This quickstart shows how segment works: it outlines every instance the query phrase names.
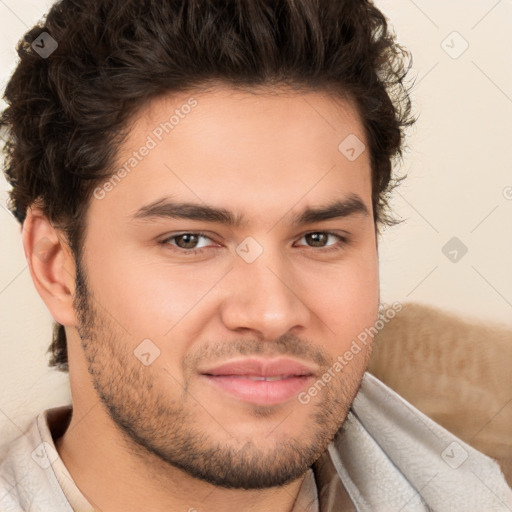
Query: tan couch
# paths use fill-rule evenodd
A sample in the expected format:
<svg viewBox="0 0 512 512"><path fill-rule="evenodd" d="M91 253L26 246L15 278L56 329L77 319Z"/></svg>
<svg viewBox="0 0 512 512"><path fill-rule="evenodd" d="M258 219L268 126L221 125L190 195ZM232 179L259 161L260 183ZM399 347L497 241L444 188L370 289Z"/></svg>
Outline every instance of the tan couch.
<svg viewBox="0 0 512 512"><path fill-rule="evenodd" d="M508 483L512 486L512 329L505 326L480 323L431 307L414 303L405 303L402 310L378 333L368 371L374 375L435 421L475 448L495 459L500 465Z"/></svg>

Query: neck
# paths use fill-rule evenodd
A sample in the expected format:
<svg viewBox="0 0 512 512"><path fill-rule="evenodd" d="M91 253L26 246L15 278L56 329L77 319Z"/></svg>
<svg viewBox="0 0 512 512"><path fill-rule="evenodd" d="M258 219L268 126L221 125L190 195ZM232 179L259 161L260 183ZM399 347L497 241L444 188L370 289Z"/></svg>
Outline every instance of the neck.
<svg viewBox="0 0 512 512"><path fill-rule="evenodd" d="M132 512L149 509L153 512L175 511L228 512L234 510L257 512L271 510L275 512L291 512L305 476L283 486L256 490L232 489L221 488L193 477L137 446L130 446L129 442L113 424L99 401L91 407L74 410L70 424L66 431L55 443L58 452L78 488L95 509L107 512ZM100 437L93 432L102 432Z"/></svg>

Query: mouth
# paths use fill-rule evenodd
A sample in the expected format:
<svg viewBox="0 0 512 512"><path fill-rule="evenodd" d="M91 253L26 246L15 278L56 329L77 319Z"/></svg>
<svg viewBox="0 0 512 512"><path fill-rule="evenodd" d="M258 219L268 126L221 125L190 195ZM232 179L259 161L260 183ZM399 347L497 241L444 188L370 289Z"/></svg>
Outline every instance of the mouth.
<svg viewBox="0 0 512 512"><path fill-rule="evenodd" d="M252 376L235 376L203 375L208 381L211 384L225 393L244 401L260 405L275 405L289 400L294 397L313 380L314 377L310 375L292 376L276 376L272 377Z"/></svg>
<svg viewBox="0 0 512 512"><path fill-rule="evenodd" d="M276 405L287 401L294 397L314 379L314 371L304 364L291 360L280 359L276 360L252 359L245 359L232 362L200 372L201 377L218 390L230 396L246 402L262 405Z"/></svg>
<svg viewBox="0 0 512 512"><path fill-rule="evenodd" d="M224 377L229 377L253 380L256 381L276 381L290 378L294 377L298 377L297 375L275 376L266 376L268 377L257 375L211 375L209 376Z"/></svg>

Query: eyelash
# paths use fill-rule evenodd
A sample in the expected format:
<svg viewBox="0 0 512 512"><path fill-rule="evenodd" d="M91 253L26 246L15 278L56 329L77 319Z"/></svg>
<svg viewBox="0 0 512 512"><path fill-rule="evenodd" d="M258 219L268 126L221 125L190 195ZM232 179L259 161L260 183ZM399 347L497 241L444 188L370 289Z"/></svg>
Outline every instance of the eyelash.
<svg viewBox="0 0 512 512"><path fill-rule="evenodd" d="M191 254L193 255L200 254L207 248L191 249L184 249L173 246L168 242L180 236L187 235L192 235L206 238L211 240L211 237L204 233L200 232L183 232L181 233L172 235L159 242L163 246L171 247L171 250L175 250L183 254ZM334 236L339 239L338 244L326 248L320 247L321 248L309 247L311 249L317 249L325 253L326 252L340 251L351 242L349 239L331 231L311 231L304 234L301 239L311 234L319 234L317 233Z"/></svg>

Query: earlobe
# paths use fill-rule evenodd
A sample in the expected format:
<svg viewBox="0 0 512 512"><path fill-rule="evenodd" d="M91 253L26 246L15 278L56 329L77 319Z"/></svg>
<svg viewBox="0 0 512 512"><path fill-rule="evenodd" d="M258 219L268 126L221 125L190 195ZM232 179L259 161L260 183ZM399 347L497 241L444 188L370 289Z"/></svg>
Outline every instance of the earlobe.
<svg viewBox="0 0 512 512"><path fill-rule="evenodd" d="M72 253L62 233L54 227L39 207L30 207L27 211L27 215L23 225L22 239L25 255L35 287L55 320L62 325L73 326L77 325L73 304L75 275L75 266Z"/></svg>

